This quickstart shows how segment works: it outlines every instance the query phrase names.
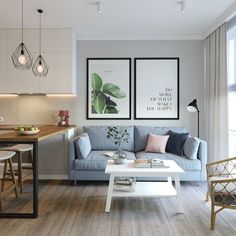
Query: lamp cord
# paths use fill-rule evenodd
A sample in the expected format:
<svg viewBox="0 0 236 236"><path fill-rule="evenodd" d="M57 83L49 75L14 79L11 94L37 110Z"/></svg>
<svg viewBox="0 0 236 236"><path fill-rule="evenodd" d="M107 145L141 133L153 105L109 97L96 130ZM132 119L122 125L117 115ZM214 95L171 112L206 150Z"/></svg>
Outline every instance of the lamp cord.
<svg viewBox="0 0 236 236"><path fill-rule="evenodd" d="M40 18L39 27L40 28L39 31L39 44L40 56L41 54L41 13L38 14L40 14Z"/></svg>
<svg viewBox="0 0 236 236"><path fill-rule="evenodd" d="M23 0L22 1L22 44L23 42L23 18L24 10L23 12L24 6L23 8L24 2Z"/></svg>

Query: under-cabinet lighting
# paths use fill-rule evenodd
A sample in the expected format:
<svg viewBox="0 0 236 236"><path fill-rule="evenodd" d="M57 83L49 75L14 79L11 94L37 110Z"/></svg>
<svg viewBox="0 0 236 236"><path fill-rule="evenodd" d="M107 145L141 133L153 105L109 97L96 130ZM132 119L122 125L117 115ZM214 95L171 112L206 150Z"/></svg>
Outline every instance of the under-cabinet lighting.
<svg viewBox="0 0 236 236"><path fill-rule="evenodd" d="M17 97L19 95L15 94L0 94L0 97Z"/></svg>
<svg viewBox="0 0 236 236"><path fill-rule="evenodd" d="M46 94L47 97L76 97L76 95L74 94Z"/></svg>

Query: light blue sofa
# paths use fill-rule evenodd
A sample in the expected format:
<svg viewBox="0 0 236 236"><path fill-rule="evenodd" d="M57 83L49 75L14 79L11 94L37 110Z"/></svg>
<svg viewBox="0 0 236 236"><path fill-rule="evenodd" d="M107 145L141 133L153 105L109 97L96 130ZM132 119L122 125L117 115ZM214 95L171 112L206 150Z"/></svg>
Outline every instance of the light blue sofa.
<svg viewBox="0 0 236 236"><path fill-rule="evenodd" d="M129 143L123 143L122 149L127 153L128 159L148 159L159 158L163 160L174 160L184 169L185 173L181 177L181 181L201 181L206 180L205 168L207 160L207 143L201 139L198 152L198 158L195 160L191 160L184 156L183 157L168 153L163 154L157 153L147 153L144 151L147 143L149 133L157 134L161 135L165 134L170 130L181 133L186 132L186 129L181 127L164 127L142 126L121 126L127 129L131 137ZM88 133L90 139L92 151L89 154L86 159L77 159L75 148L75 144L76 136L69 144L69 161L68 166L69 180L103 181L108 180L109 176L104 172L108 158L103 155L104 152L110 150L116 150L117 148L111 141L106 138L107 130L107 126L83 126L83 131Z"/></svg>

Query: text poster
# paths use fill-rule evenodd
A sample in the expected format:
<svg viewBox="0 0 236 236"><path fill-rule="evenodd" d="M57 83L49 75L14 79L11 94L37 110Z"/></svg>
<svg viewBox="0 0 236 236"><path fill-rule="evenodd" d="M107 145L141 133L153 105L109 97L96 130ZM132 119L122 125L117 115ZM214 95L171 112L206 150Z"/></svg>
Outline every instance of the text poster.
<svg viewBox="0 0 236 236"><path fill-rule="evenodd" d="M135 61L135 119L179 119L179 58L136 58Z"/></svg>

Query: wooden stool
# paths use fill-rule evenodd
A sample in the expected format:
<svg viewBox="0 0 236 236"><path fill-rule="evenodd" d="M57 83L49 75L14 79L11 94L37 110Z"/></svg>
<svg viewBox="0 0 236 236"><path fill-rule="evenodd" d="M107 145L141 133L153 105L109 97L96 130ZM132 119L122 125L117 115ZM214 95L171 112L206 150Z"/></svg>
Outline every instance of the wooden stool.
<svg viewBox="0 0 236 236"><path fill-rule="evenodd" d="M12 159L11 159L16 153L12 151L0 151L0 162L4 162L4 171L3 176L2 183L3 185L5 181L6 180L12 180L13 184L4 191L3 186L2 184L2 187L0 193L0 210L2 210L2 193L12 188L14 188L15 194L17 198L18 196L17 189L16 185L15 176L12 164ZM10 172L10 177L12 178L6 178L7 164L9 164ZM1 185L1 181L0 179L0 183Z"/></svg>
<svg viewBox="0 0 236 236"><path fill-rule="evenodd" d="M32 165L33 161L33 145L29 144L18 144L13 146L2 148L1 150L9 151L13 151L17 153L16 154L18 159L18 169L17 173L18 179L18 183L20 187L20 191L22 194L23 190L23 169L33 169ZM31 166L29 167L24 167L22 164L22 157L25 152L29 152L30 154L30 158Z"/></svg>

